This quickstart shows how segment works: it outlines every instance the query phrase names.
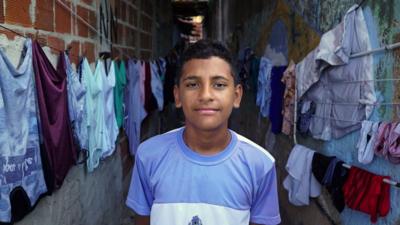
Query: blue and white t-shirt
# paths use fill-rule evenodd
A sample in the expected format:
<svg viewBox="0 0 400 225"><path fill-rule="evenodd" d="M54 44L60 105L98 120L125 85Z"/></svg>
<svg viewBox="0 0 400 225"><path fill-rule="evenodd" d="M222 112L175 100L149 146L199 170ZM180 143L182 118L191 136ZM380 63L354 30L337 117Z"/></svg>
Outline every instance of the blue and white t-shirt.
<svg viewBox="0 0 400 225"><path fill-rule="evenodd" d="M183 137L184 127L152 138L139 145L126 204L140 215L150 215L152 225L185 225L192 224L215 225L248 225L250 221L259 224L276 224L280 223L275 160L269 153L259 146L234 132L230 131L232 137L228 146L218 154L211 156L204 156L192 151L184 142Z"/></svg>

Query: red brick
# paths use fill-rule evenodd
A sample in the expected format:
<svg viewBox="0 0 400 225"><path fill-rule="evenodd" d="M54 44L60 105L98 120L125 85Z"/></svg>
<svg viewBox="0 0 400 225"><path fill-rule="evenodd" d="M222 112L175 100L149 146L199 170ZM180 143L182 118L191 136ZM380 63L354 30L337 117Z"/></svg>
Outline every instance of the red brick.
<svg viewBox="0 0 400 225"><path fill-rule="evenodd" d="M86 24L81 21L82 20L77 19L78 27L78 35L84 37L88 37L88 35L89 29ZM89 10L83 7L79 6L77 6L77 12L78 16L82 19L87 22L89 22Z"/></svg>
<svg viewBox="0 0 400 225"><path fill-rule="evenodd" d="M149 60L151 57L151 52L147 51L141 51L140 56L141 54L141 58L145 60Z"/></svg>
<svg viewBox="0 0 400 225"><path fill-rule="evenodd" d="M90 10L89 13L89 21L88 21L90 25L94 28L98 30L97 25L97 20L96 13L94 11ZM93 30L89 28L89 37L94 38L97 36L97 33Z"/></svg>
<svg viewBox="0 0 400 225"><path fill-rule="evenodd" d="M55 31L61 33L71 33L71 23L72 17L70 11L63 6L58 3L56 3L55 6ZM65 0L63 0L64 4L70 8L71 8L71 3Z"/></svg>
<svg viewBox="0 0 400 225"><path fill-rule="evenodd" d="M150 33L152 32L152 21L149 17L142 14L142 23L141 28L146 31Z"/></svg>
<svg viewBox="0 0 400 225"><path fill-rule="evenodd" d="M30 0L17 0L19 1L13 0L6 0L5 3L5 22L7 23L21 25L27 27L31 27L32 25L32 21L31 21L29 9L31 2Z"/></svg>
<svg viewBox="0 0 400 225"><path fill-rule="evenodd" d="M82 44L82 52L84 56L85 54L89 62L90 63L95 61L95 46L94 44L89 42L86 42Z"/></svg>
<svg viewBox="0 0 400 225"><path fill-rule="evenodd" d="M9 40L12 40L18 35L8 30L4 29L1 28L0 30L0 34L5 34L6 36Z"/></svg>
<svg viewBox="0 0 400 225"><path fill-rule="evenodd" d="M111 57L114 58L118 56L119 54L119 50L117 49L118 48L113 46L111 50Z"/></svg>
<svg viewBox="0 0 400 225"><path fill-rule="evenodd" d="M147 0L142 0L141 5L141 10L145 12L147 14L151 16L152 16L153 12L153 7L151 2Z"/></svg>
<svg viewBox="0 0 400 225"><path fill-rule="evenodd" d="M117 32L117 40L116 40L118 44L122 44L123 42L124 37L123 36L123 29L124 29L122 24L118 23L117 28L116 26Z"/></svg>
<svg viewBox="0 0 400 225"><path fill-rule="evenodd" d="M70 53L69 52L69 57L72 63L75 63L75 65L78 65L79 61L80 51L80 45L79 41L74 41L70 42L67 46L71 46L72 47Z"/></svg>
<svg viewBox="0 0 400 225"><path fill-rule="evenodd" d="M89 5L92 5L93 4L93 0L82 0L83 2Z"/></svg>
<svg viewBox="0 0 400 225"><path fill-rule="evenodd" d="M24 34L28 37L29 37L34 40L37 40L42 47L47 46L47 36L39 32L31 33L32 32L27 32Z"/></svg>
<svg viewBox="0 0 400 225"><path fill-rule="evenodd" d="M4 23L5 19L4 14L4 2L2 1L0 1L0 23Z"/></svg>
<svg viewBox="0 0 400 225"><path fill-rule="evenodd" d="M128 49L127 54L129 57L134 58L135 56L135 51L131 49Z"/></svg>
<svg viewBox="0 0 400 225"><path fill-rule="evenodd" d="M136 44L137 36L136 34L138 32L132 29L131 30L129 38L129 41L127 42L128 46L132 47L136 47L137 42Z"/></svg>
<svg viewBox="0 0 400 225"><path fill-rule="evenodd" d="M120 1L120 18L122 21L126 21L126 20L127 14L126 16L127 5L124 1Z"/></svg>
<svg viewBox="0 0 400 225"><path fill-rule="evenodd" d="M52 52L58 53L65 50L65 44L64 40L60 39L60 38L48 36L47 41L47 45L52 48Z"/></svg>
<svg viewBox="0 0 400 225"><path fill-rule="evenodd" d="M50 31L54 31L54 23L53 25L54 18L54 14L53 7L54 1L52 0L36 0L36 5L35 28Z"/></svg>
<svg viewBox="0 0 400 225"><path fill-rule="evenodd" d="M137 12L135 8L131 7L129 9L129 24L135 26L137 26Z"/></svg>
<svg viewBox="0 0 400 225"><path fill-rule="evenodd" d="M150 35L142 33L141 36L140 45L141 43L141 48L151 50L152 48L152 37Z"/></svg>
<svg viewBox="0 0 400 225"><path fill-rule="evenodd" d="M124 45L128 44L127 43L128 38L127 33L128 35L128 30L129 28L125 26L122 26L122 33L120 34L121 36L121 43Z"/></svg>

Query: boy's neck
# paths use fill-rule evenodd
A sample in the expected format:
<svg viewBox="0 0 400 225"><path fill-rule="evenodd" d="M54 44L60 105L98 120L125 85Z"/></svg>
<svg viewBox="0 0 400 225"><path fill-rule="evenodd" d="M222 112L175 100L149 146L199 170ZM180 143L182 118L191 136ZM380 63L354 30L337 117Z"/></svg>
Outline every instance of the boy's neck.
<svg viewBox="0 0 400 225"><path fill-rule="evenodd" d="M222 128L217 130L209 131L203 131L194 129L190 126L186 126L184 131L183 138L187 146L192 150L202 155L213 155L218 153L224 150L229 144L231 139L231 135L228 128Z"/></svg>

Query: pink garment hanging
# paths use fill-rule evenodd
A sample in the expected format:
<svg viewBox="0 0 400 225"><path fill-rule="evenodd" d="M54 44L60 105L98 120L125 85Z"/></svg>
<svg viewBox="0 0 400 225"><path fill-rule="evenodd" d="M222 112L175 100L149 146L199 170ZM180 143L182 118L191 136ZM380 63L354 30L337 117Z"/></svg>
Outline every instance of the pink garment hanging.
<svg viewBox="0 0 400 225"><path fill-rule="evenodd" d="M41 152L46 183L49 193L58 188L62 185L63 181L72 165L76 162L77 154L73 141L72 131L68 112L67 97L66 66L63 53L61 51L58 62L57 70L53 67L37 41L34 41L32 46L33 54L33 66L35 74L35 78L38 100L38 106L40 114L40 128L42 135L42 144Z"/></svg>

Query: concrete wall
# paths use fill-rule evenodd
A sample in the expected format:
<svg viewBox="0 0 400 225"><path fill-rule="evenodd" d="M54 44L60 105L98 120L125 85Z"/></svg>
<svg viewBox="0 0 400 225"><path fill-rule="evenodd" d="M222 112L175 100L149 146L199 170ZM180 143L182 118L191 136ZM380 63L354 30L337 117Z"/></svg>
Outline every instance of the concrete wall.
<svg viewBox="0 0 400 225"><path fill-rule="evenodd" d="M324 1L316 0L278 0L262 1L250 0L245 2L241 1L229 1L225 6L228 13L222 15L229 30L223 38L235 53L246 47L251 47L258 56L267 56L273 59L276 65L283 64L292 59L297 63L310 51L316 47L322 34L337 25L349 7L359 1L351 0L328 0ZM230 125L234 129L267 148L277 159L279 189L282 219L282 224L289 225L305 224L309 225L334 224L359 225L371 224L368 215L347 208L340 215L332 206L329 200L329 196L325 193L306 207L295 207L288 202L287 193L282 187L282 183L287 174L284 168L289 154L294 144L292 138L284 135L274 135L270 132L268 119L263 118L257 113L258 109L255 105L254 90L249 89L245 94L243 103L239 111L234 112ZM396 42L400 40L398 25L400 10L400 2L391 0L383 1L371 1L365 1L363 7L373 47ZM357 152L355 146L358 139L359 132L357 131L341 139L328 142L323 142L308 138L298 137L298 142L328 155L335 155L348 163L378 174L391 176L393 180L400 181L399 166L394 165L383 159L378 157L370 165L363 166L357 163ZM400 51L395 51L374 55L375 78L398 78L399 74L398 60ZM400 188L391 187L391 209L388 216L378 220L378 225L389 224L400 224L399 200ZM376 84L378 94L384 102L398 102L400 89L398 83L387 82ZM375 110L373 118L379 120L398 121L399 114L398 107L382 106ZM212 33L216 39L216 32Z"/></svg>
<svg viewBox="0 0 400 225"><path fill-rule="evenodd" d="M167 1L139 0L62 0L62 2L72 9L72 13L66 9L56 0L0 0L0 24L9 28L24 36L37 36L51 62L56 66L58 50L65 50L69 45L73 46L69 57L75 65L78 61L79 57L85 54L92 66L101 51L111 51L112 57L119 56L124 58L133 57L146 60L162 56L172 43L168 38L171 33L168 26L172 26L168 19L170 15ZM125 207L125 200L130 180L130 175L133 162L128 152L127 139L122 131L118 139L117 149L115 153L101 162L99 167L93 173L87 173L85 164L74 166L69 172L61 188L55 191L51 196L47 196L40 200L34 210L16 225L32 225L36 224L47 225L61 224L65 225L132 224L132 212ZM0 27L0 46L10 58L14 65L18 64L24 38L6 29ZM148 119L144 126L143 132L145 137L153 136L160 131L159 115L155 113L156 119ZM73 14L78 15L98 31L93 31ZM155 33L163 29L163 39L157 39ZM109 39L111 43L104 40Z"/></svg>

